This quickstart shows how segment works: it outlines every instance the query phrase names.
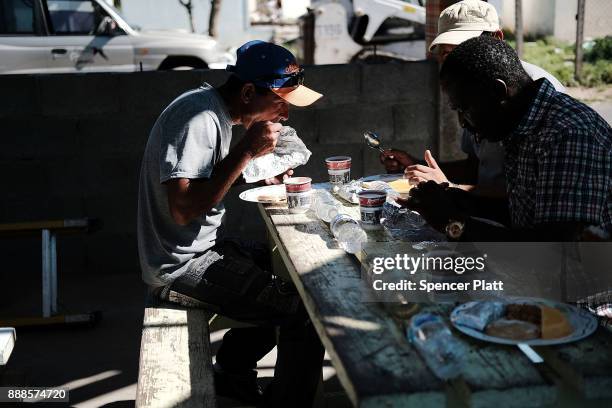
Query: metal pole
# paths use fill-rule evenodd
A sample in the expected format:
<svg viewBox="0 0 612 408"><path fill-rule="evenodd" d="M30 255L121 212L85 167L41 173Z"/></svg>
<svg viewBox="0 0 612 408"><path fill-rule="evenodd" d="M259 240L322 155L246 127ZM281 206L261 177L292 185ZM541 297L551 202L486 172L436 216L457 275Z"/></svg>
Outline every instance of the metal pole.
<svg viewBox="0 0 612 408"><path fill-rule="evenodd" d="M50 235L50 287L51 295L50 304L51 314L57 314L57 293L58 289L57 274L57 262L56 239L56 233L52 231Z"/></svg>
<svg viewBox="0 0 612 408"><path fill-rule="evenodd" d="M50 288L51 282L51 248L50 231L47 229L43 229L42 232L42 309L43 317L51 317L51 292Z"/></svg>
<svg viewBox="0 0 612 408"><path fill-rule="evenodd" d="M220 12L221 4L221 0L211 0L211 5L209 17L209 26L208 31L210 36L217 39L218 33L218 23Z"/></svg>
<svg viewBox="0 0 612 408"><path fill-rule="evenodd" d="M577 21L576 44L575 51L575 76L576 81L580 81L582 75L583 57L583 47L582 47L584 40L584 29L585 7L585 0L578 0L577 15L576 17Z"/></svg>
<svg viewBox="0 0 612 408"><path fill-rule="evenodd" d="M523 55L524 46L523 31L522 0L515 0L515 26L516 48L516 52L521 59Z"/></svg>

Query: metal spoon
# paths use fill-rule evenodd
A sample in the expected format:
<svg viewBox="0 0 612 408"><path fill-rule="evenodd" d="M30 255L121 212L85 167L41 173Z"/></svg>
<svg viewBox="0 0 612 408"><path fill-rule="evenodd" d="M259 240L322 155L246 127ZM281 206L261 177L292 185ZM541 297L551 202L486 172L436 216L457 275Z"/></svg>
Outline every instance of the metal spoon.
<svg viewBox="0 0 612 408"><path fill-rule="evenodd" d="M380 138L377 133L376 133L372 131L367 131L363 134L365 141L366 145L371 148L379 150L380 152L384 152L384 150L381 146L381 142Z"/></svg>

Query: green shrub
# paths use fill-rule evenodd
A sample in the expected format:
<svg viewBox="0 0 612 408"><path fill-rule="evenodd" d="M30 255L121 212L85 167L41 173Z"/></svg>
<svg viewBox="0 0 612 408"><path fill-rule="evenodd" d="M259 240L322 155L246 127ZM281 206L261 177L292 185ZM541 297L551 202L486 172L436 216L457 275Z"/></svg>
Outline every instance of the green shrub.
<svg viewBox="0 0 612 408"><path fill-rule="evenodd" d="M584 60L590 62L596 62L601 60L605 60L612 61L612 36L605 36L607 37L595 39L593 45L589 51L585 53Z"/></svg>
<svg viewBox="0 0 612 408"><path fill-rule="evenodd" d="M566 86L576 86L580 85L592 87L607 84L612 84L612 36L595 40L592 46L585 54L582 77L579 83L574 79L575 45L550 37L543 38L533 42L525 42L523 60L539 66L553 75Z"/></svg>
<svg viewBox="0 0 612 408"><path fill-rule="evenodd" d="M612 84L612 64L610 61L602 60L598 60L595 64L585 63L583 66L583 71L581 81L580 81L582 85L591 87L598 86L602 84Z"/></svg>

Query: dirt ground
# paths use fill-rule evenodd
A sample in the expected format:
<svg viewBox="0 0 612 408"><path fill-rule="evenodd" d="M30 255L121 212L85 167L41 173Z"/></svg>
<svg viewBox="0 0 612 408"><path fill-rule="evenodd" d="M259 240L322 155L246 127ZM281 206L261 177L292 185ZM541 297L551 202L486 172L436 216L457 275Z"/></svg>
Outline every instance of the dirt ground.
<svg viewBox="0 0 612 408"><path fill-rule="evenodd" d="M612 85L604 87L590 88L576 87L568 88L567 93L571 96L585 103L590 106L602 116L608 123L612 123Z"/></svg>
<svg viewBox="0 0 612 408"><path fill-rule="evenodd" d="M569 95L586 103L593 102L603 102L607 101L612 103L612 86L607 86L605 87L588 88L582 87L575 87L567 88L567 92Z"/></svg>

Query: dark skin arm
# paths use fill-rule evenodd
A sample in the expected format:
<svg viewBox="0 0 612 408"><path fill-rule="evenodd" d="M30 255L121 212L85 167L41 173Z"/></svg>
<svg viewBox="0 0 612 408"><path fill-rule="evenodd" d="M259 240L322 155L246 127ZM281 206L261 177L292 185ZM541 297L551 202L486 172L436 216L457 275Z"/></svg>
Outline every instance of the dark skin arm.
<svg viewBox="0 0 612 408"><path fill-rule="evenodd" d="M446 183L440 184L430 181L419 185L410 191L410 197L406 200L398 199L399 204L420 213L431 226L441 232L445 232L446 226L450 220L465 221L464 233L461 238L462 241L522 241L526 242L535 241L575 241L584 227L583 223L569 222L560 222L540 224L528 229L518 229L495 226L472 218L468 209L472 202L468 200L470 194L451 188Z"/></svg>
<svg viewBox="0 0 612 408"><path fill-rule="evenodd" d="M436 168L442 172L440 176L461 185L463 189L468 191L472 189L477 182L478 178L478 168L479 162L476 156L470 155L463 160L436 163L431 154L426 151L425 156L425 160L419 160L404 151L393 149L389 149L380 154L380 161L385 167L387 173L393 173L414 172L407 177L419 177L419 181L426 181L423 177L425 172L431 172L434 168L431 166L435 163ZM441 179L437 182L442 182L446 180Z"/></svg>
<svg viewBox="0 0 612 408"><path fill-rule="evenodd" d="M278 123L266 122L260 122L255 124L248 130L243 138L229 153L224 159L215 166L210 178L204 179L188 179L184 178L172 179L166 182L170 213L177 224L182 225L187 225L194 219L219 204L232 186L241 175L244 168L251 159L270 152L274 149L278 135L282 125Z"/></svg>

